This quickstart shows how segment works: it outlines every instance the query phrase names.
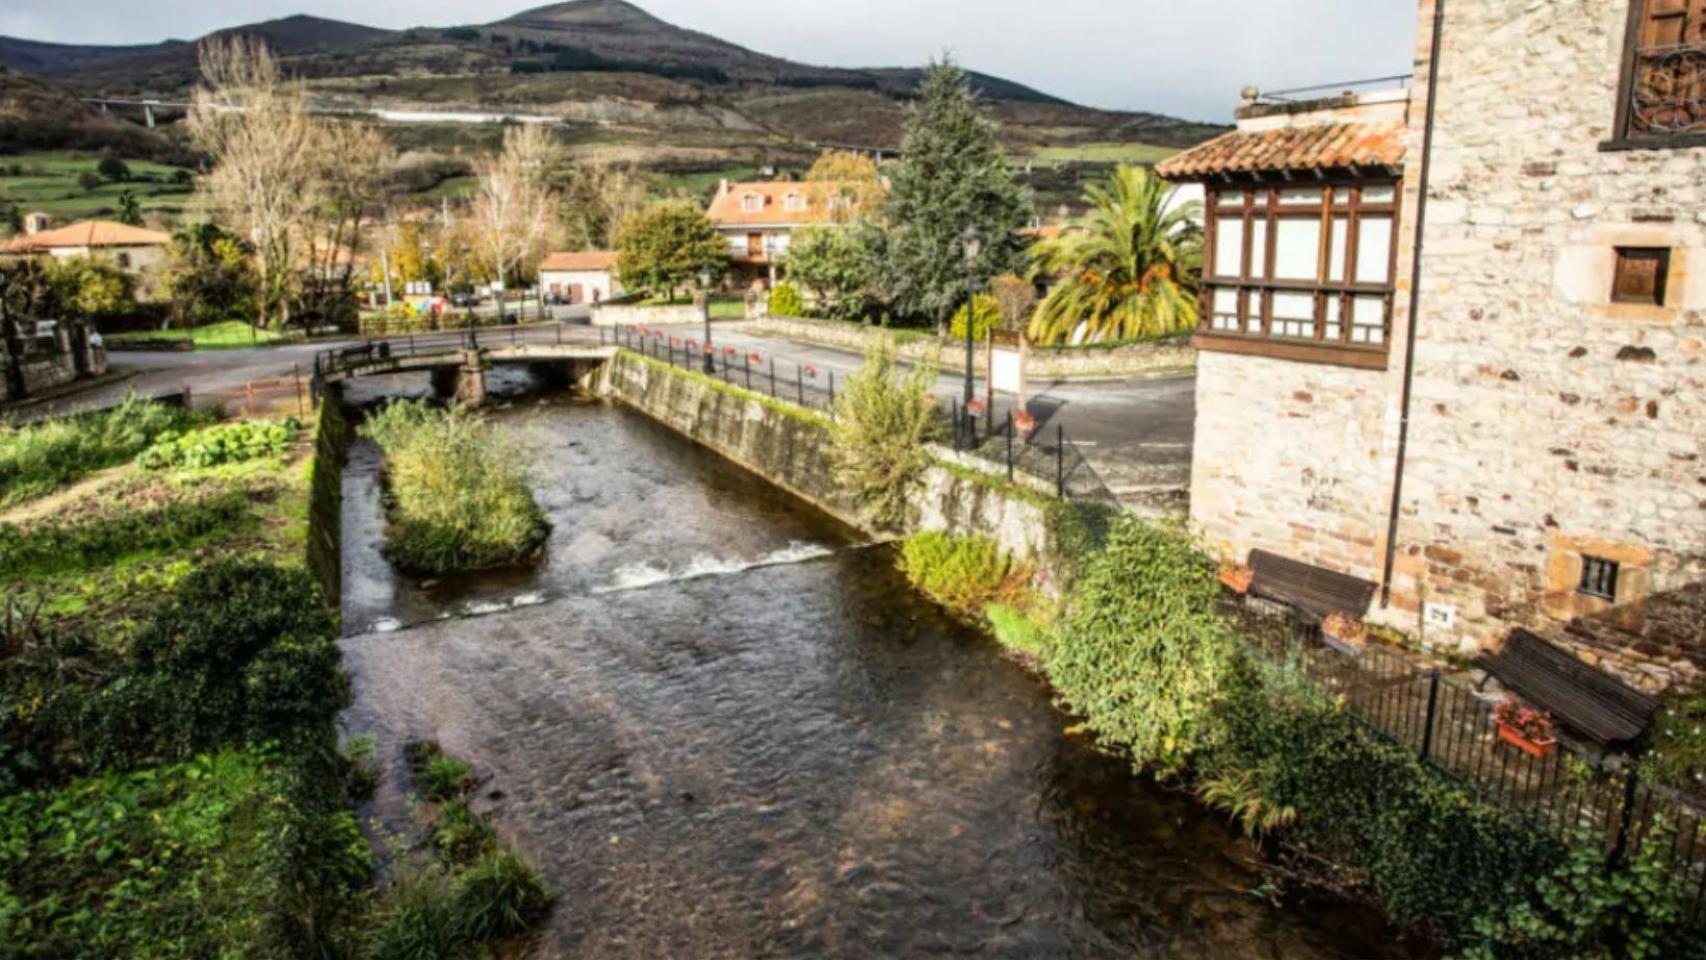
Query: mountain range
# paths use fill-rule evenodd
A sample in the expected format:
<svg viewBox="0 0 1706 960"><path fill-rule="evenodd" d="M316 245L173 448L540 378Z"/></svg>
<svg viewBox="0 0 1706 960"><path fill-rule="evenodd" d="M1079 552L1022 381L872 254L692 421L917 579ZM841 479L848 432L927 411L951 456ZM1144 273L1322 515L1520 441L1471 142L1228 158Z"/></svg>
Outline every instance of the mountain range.
<svg viewBox="0 0 1706 960"><path fill-rule="evenodd" d="M383 110L434 116L463 113L555 116L567 122L569 143L584 152L649 164L710 165L736 160L756 163L793 162L813 154L818 144L897 147L902 134L905 103L915 96L920 69L818 67L759 52L660 20L626 0L571 0L479 25L389 30L302 15L222 30L210 36L238 34L261 38L306 85L311 102L327 109ZM974 84L988 105L1011 152L1043 161L1095 156L1107 159L1149 159L1217 135L1223 129L1152 113L1101 110L1074 104L1010 80L974 73ZM40 81L32 99L45 102L42 90L59 87L78 96L183 100L197 82L197 40L122 46L64 44L0 37L0 66L28 77L0 75L0 111L6 110L6 90ZM488 146L492 130L442 124L400 133L403 148L456 152ZM61 110L34 118L47 128L67 121Z"/></svg>

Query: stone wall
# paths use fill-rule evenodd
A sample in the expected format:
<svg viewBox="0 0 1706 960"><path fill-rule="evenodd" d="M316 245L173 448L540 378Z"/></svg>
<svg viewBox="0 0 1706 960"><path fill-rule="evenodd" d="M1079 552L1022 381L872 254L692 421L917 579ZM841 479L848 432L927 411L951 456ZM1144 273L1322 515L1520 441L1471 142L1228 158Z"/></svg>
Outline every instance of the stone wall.
<svg viewBox="0 0 1706 960"><path fill-rule="evenodd" d="M704 313L700 307L691 303L685 304L654 306L642 306L630 304L613 303L594 305L590 310L591 322L594 326L675 325L700 324L704 323Z"/></svg>
<svg viewBox="0 0 1706 960"><path fill-rule="evenodd" d="M606 367L603 391L856 527L860 526L858 503L837 485L831 460L831 425L821 415L648 359L623 350ZM1031 561L1046 555L1048 540L1045 496L1008 486L1000 478L980 475L972 469L939 463L927 471L918 499L919 510L913 530L936 530L990 537L1009 553ZM952 458L949 451L938 451L945 461Z"/></svg>
<svg viewBox="0 0 1706 960"><path fill-rule="evenodd" d="M1106 348L1031 348L1027 376L1033 381L1128 377L1189 372L1196 364L1196 352L1188 336ZM748 328L751 333L828 346L863 354L878 330L862 324L766 316ZM943 370L964 371L964 341L926 337L897 344L897 353L903 360L918 361L938 351ZM981 343L974 358L974 371L987 374L987 355Z"/></svg>
<svg viewBox="0 0 1706 960"><path fill-rule="evenodd" d="M328 604L334 610L340 608L342 579L341 558L342 506L342 473L353 434L341 407L341 387L334 385L320 407L315 439L315 452L310 475L308 540L306 562Z"/></svg>
<svg viewBox="0 0 1706 960"><path fill-rule="evenodd" d="M1706 578L1706 148L1606 151L1599 145L1612 138L1628 4L1606 0L1553 5L1504 0L1456 0L1448 5L1421 284L1411 434L1400 531L1399 603L1409 610L1428 602L1456 611L1455 639L1467 647L1483 646L1519 622L1564 640L1575 617L1620 620L1634 646L1647 642L1642 600ZM1660 246L1673 250L1667 306L1612 305L1611 270L1616 246ZM1617 610L1577 592L1584 553L1620 562ZM1433 11L1428 2L1418 26L1425 49ZM1422 128L1411 123L1410 154L1420 156Z"/></svg>
<svg viewBox="0 0 1706 960"><path fill-rule="evenodd" d="M1366 579L1378 579L1385 513L1381 506L1391 463L1383 461L1388 415L1387 372L1206 352L1200 356L1197 378L1197 421L1192 467L1191 514L1208 547L1222 556L1244 561L1251 549L1262 548Z"/></svg>

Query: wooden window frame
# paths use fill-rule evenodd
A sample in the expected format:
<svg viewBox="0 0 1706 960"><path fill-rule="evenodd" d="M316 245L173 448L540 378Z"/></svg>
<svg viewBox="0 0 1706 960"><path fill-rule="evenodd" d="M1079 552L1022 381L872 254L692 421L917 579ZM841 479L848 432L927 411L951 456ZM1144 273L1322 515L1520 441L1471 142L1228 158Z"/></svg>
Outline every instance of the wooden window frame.
<svg viewBox="0 0 1706 960"><path fill-rule="evenodd" d="M1668 277L1671 264L1672 248L1660 246L1617 246L1614 250L1614 267L1610 303L1654 307L1665 307L1668 295ZM1654 260L1653 290L1650 295L1624 293L1624 274L1626 267L1638 260L1648 258Z"/></svg>
<svg viewBox="0 0 1706 960"><path fill-rule="evenodd" d="M1403 186L1399 177L1363 177L1277 182L1227 182L1206 184L1205 249L1197 345L1207 350L1373 369L1385 369L1392 337ZM1274 279L1279 222L1286 219L1314 219L1321 225L1314 280ZM1391 226L1385 283L1366 283L1355 280L1361 229L1365 217L1390 216ZM1273 301L1276 293L1308 293L1314 297L1313 334L1309 339L1274 335ZM1219 220L1231 213L1242 221L1239 276L1217 274ZM1383 300L1380 344L1353 343L1355 305L1357 296L1380 296ZM1213 329L1215 291L1237 290L1239 331ZM1340 281L1328 280L1334 221L1341 216L1348 220ZM1320 202L1307 205L1280 205L1281 192L1301 188L1321 190ZM1265 242L1259 274L1253 262L1255 223L1265 222ZM1338 298L1338 337L1327 339L1327 302ZM1363 202L1363 191L1372 188L1388 188L1393 193L1390 202ZM1341 188L1349 191L1348 200L1335 199ZM1238 203L1224 203L1225 196L1237 193ZM1257 331L1250 330L1252 318L1260 323Z"/></svg>
<svg viewBox="0 0 1706 960"><path fill-rule="evenodd" d="M1654 133L1632 130L1632 104L1649 0L1629 0L1624 39L1619 72L1612 139L1601 142L1599 146L1602 151L1682 149L1706 146L1706 133Z"/></svg>

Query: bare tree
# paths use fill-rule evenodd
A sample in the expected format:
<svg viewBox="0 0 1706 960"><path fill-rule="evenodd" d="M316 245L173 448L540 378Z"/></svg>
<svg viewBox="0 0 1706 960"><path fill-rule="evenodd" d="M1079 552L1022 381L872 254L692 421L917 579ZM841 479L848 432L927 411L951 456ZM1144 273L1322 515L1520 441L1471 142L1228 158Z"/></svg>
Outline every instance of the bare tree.
<svg viewBox="0 0 1706 960"><path fill-rule="evenodd" d="M532 123L507 128L501 153L480 158L475 164L477 183L472 216L485 254L500 287L506 286L509 275L540 254L548 237L555 205L551 183L552 171L560 152L548 129ZM500 322L503 316L503 294L498 297Z"/></svg>
<svg viewBox="0 0 1706 960"><path fill-rule="evenodd" d="M289 321L289 293L293 258L293 237L314 197L315 151L319 143L318 127L307 114L300 89L287 84L275 59L263 42L239 36L204 41L199 50L204 83L197 89L188 122L196 144L213 159L213 168L200 182L208 204L253 245L258 282L257 319L261 326L273 315L281 326Z"/></svg>
<svg viewBox="0 0 1706 960"><path fill-rule="evenodd" d="M566 242L571 249L611 249L623 224L632 216L648 207L651 191L651 180L631 165L597 162L577 165L563 201Z"/></svg>
<svg viewBox="0 0 1706 960"><path fill-rule="evenodd" d="M314 193L302 219L305 261L303 272L304 286L302 299L307 309L327 319L339 319L349 307L356 260L362 248L363 230L383 207L388 183L390 148L384 136L371 126L352 122L316 123L314 155L306 160L314 169Z"/></svg>

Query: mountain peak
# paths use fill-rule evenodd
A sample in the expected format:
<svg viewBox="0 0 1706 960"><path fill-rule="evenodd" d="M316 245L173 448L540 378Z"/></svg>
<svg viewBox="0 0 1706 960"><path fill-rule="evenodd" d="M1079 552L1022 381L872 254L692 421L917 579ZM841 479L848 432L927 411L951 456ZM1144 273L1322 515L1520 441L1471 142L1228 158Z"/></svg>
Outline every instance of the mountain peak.
<svg viewBox="0 0 1706 960"><path fill-rule="evenodd" d="M501 24L549 29L582 26L632 26L661 24L660 20L638 6L625 0L568 0L564 2L527 10L496 22Z"/></svg>

